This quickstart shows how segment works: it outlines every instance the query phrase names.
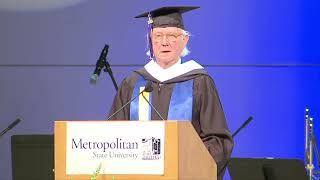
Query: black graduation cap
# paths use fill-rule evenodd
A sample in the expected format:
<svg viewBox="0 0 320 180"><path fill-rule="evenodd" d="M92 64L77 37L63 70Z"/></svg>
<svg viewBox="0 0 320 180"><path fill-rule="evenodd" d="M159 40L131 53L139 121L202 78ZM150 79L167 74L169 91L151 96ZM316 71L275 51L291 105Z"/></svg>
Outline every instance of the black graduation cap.
<svg viewBox="0 0 320 180"><path fill-rule="evenodd" d="M177 27L183 29L184 29L183 19L182 18L181 14L199 8L198 6L175 6L173 7L164 7L153 10L149 12L144 13L135 17L136 18L147 17L151 16L152 23L153 27Z"/></svg>

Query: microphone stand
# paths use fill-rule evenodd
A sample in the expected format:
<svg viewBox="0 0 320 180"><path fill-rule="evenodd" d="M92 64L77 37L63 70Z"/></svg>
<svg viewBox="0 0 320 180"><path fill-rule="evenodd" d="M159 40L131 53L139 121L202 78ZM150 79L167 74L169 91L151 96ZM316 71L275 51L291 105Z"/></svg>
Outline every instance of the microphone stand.
<svg viewBox="0 0 320 180"><path fill-rule="evenodd" d="M318 163L317 161L318 165L318 168L320 168L320 159L319 150L317 144L316 138L313 133L311 136L314 147L315 152L317 159ZM313 172L316 174L320 175L320 170L316 171L318 172Z"/></svg>
<svg viewBox="0 0 320 180"><path fill-rule="evenodd" d="M233 138L246 126L253 120L253 118L251 115L236 131L232 134L232 138ZM231 157L227 159L225 164L224 165L217 173L217 175L221 174L223 171L227 166L228 165L231 158Z"/></svg>
<svg viewBox="0 0 320 180"><path fill-rule="evenodd" d="M117 90L115 91L118 91L118 87L113 74L111 67L108 61L105 61L105 67L104 72L108 72L108 74L109 74L112 81L115 89Z"/></svg>
<svg viewBox="0 0 320 180"><path fill-rule="evenodd" d="M320 175L320 170L315 171L314 156L314 152L317 159L317 164L319 169L320 167L320 159L319 152L315 135L314 134L314 123L313 118L309 116L309 110L307 107L305 110L305 148L306 168L308 175L308 179L310 180L319 179L319 177L315 177Z"/></svg>
<svg viewBox="0 0 320 180"><path fill-rule="evenodd" d="M307 108L305 108L305 160L306 164L310 163L309 162L310 157L309 156L309 151L308 153L309 149L309 109ZM308 168L306 165L306 169L308 169Z"/></svg>

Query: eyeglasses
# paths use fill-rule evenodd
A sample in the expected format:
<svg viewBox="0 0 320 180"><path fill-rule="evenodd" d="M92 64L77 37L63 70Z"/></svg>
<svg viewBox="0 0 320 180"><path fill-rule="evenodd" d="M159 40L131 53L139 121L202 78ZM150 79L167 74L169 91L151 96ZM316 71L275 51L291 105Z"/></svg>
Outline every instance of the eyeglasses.
<svg viewBox="0 0 320 180"><path fill-rule="evenodd" d="M160 33L156 33L152 35L152 39L156 42L158 43L162 42L163 38L166 37L166 40L170 43L176 42L177 38L182 35L184 34L172 33L164 34Z"/></svg>

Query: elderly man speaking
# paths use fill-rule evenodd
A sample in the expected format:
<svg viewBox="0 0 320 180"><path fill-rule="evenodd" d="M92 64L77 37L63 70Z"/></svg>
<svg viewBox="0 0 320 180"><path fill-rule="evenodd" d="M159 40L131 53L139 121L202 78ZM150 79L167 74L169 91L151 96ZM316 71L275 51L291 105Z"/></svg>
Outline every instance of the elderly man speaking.
<svg viewBox="0 0 320 180"><path fill-rule="evenodd" d="M163 7L137 16L136 18L144 17L148 18L148 28L149 51L150 61L142 68L134 72L123 80L121 85L115 97L110 113L112 120L138 120L142 119L155 120L190 120L193 126L217 164L218 168L218 179L222 179L224 173L224 169L233 147L233 141L227 126L224 114L216 88L213 80L200 64L192 60L182 62L181 58L188 54L187 45L189 38L189 33L185 30L181 14L199 8L197 7ZM138 99L131 102L130 106L126 106L123 110L115 114L125 103L130 101L132 97L138 96L141 88L144 88L149 83L151 91L146 98L150 101L158 112L154 110L149 110L149 107L140 107ZM138 112L146 112L142 114Z"/></svg>

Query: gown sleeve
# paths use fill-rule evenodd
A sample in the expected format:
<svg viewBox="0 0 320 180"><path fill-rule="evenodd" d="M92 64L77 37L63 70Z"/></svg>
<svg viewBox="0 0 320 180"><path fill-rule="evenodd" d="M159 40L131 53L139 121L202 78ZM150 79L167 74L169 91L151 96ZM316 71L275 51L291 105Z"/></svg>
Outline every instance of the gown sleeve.
<svg viewBox="0 0 320 180"><path fill-rule="evenodd" d="M218 175L218 179L222 179L227 162L230 157L232 151L233 145L233 140L228 128L223 110L214 82L210 76L205 75L199 77L195 79L194 86L194 93L195 98L194 101L193 124L200 137L217 164L217 171Z"/></svg>

